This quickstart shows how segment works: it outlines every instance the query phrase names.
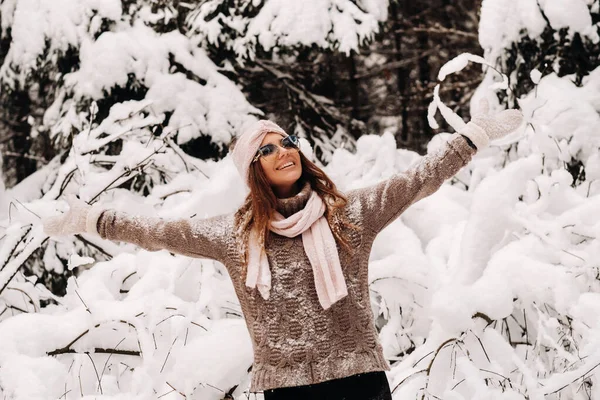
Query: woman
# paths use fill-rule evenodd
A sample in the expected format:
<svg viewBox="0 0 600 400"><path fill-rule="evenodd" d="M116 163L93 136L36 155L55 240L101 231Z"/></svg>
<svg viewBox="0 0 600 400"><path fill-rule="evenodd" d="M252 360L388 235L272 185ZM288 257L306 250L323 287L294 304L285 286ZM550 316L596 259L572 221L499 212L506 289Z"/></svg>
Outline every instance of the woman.
<svg viewBox="0 0 600 400"><path fill-rule="evenodd" d="M135 217L70 198L70 212L44 221L45 231L50 235L62 235L83 232L97 234L106 239L130 242L151 251L163 249L188 256L216 259L225 265L231 277L252 340L254 359L250 392L264 391L265 400L278 399L392 399L385 371L391 370L383 355L369 301L368 280L368 260L371 247L377 234L415 202L433 193L470 160L476 151L488 145L489 140L503 136L521 125L521 114L514 110L508 110L495 117L487 116L487 111L474 117L460 134L454 134L439 154L425 156L414 168L369 187L350 191L343 196L326 174L300 152L297 139L271 121L260 121L239 137L232 150L234 163L250 190L245 202L236 212L207 219L166 221L154 218Z"/></svg>

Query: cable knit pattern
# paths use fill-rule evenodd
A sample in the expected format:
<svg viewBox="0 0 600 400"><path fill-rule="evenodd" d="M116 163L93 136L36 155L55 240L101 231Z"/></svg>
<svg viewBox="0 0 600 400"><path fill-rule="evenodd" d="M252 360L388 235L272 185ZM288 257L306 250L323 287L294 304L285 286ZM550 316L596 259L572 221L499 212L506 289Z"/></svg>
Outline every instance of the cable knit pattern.
<svg viewBox="0 0 600 400"><path fill-rule="evenodd" d="M193 257L213 258L223 263L229 272L245 318L253 347L254 359L250 391L254 392L276 388L311 384L373 371L389 371L390 367L383 355L370 303L368 283L368 263L370 251L376 235L411 204L433 193L470 160L475 151L461 135L454 135L445 147L435 154L425 156L415 167L372 186L347 192L348 202L345 212L349 221L363 227L362 232L350 232L349 237L353 255L337 245L340 259L349 294L325 311L319 304L310 263L304 251L301 235L289 239L274 233L265 247L272 274L271 296L265 301L256 290L245 286L233 233L234 222L232 214L201 220L179 220L169 221L153 218L132 217L112 211L103 212L98 221L98 231L103 238L131 242L149 250L163 249ZM278 201L278 210L285 215L290 215L304 206L308 198L304 189L298 196Z"/></svg>

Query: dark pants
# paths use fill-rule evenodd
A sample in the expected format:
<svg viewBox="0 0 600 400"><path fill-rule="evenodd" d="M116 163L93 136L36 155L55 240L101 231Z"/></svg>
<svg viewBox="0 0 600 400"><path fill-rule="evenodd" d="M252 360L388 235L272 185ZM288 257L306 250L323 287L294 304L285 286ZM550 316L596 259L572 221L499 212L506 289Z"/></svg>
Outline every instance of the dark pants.
<svg viewBox="0 0 600 400"><path fill-rule="evenodd" d="M264 391L264 399L267 400L392 400L389 384L386 375L384 371L373 372L358 374L343 378L331 380L311 385L279 388Z"/></svg>

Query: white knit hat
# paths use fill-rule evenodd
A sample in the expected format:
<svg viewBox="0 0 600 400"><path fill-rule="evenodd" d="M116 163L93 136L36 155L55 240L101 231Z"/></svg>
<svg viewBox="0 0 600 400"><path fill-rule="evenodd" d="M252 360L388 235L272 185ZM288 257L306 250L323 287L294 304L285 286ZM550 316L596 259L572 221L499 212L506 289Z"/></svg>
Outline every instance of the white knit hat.
<svg viewBox="0 0 600 400"><path fill-rule="evenodd" d="M264 137L269 133L277 133L284 137L289 135L277 124L269 120L259 120L253 124L239 136L232 153L233 161L240 175L246 184L248 184L248 174L249 168L261 144Z"/></svg>

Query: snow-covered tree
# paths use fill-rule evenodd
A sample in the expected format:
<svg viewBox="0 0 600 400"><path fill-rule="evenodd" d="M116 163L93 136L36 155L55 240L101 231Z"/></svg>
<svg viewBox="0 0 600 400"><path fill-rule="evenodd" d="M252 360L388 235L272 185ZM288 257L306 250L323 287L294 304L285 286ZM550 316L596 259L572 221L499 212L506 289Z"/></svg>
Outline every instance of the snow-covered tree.
<svg viewBox="0 0 600 400"><path fill-rule="evenodd" d="M295 50L305 47L317 46L324 50L334 50L346 53L357 50L361 44L371 39L378 28L378 22L387 19L388 0L361 0L357 1L343 0L310 1L291 3L281 0L260 0L251 2L239 0L209 0L198 4L188 17L188 22L194 33L195 40L230 50L242 61L246 59L254 60L258 52L275 52L281 55L293 54Z"/></svg>
<svg viewBox="0 0 600 400"><path fill-rule="evenodd" d="M2 232L0 243L0 320L4 321L0 351L0 389L3 395L18 398L43 396L73 398L93 393L110 394L125 393L142 398L178 391L200 398L223 398L223 391L244 390L251 354L240 320L240 311L224 268L211 261L189 260L168 255L149 257L150 263L130 254L132 246L121 246L84 235L66 239L48 239L41 231L40 218L65 208L62 196L74 192L89 203L97 202L135 214L203 218L235 209L244 197L243 186L228 159L217 163L199 159L222 156L231 138L262 113L248 102L236 84L225 75L227 71L214 64L194 35L185 35L184 15L190 4L175 2L63 1L59 3L21 0L1 2L3 58L0 70L1 98L8 116L14 115L21 135L50 148L55 156L34 174L27 170L18 185L3 193ZM14 376L7 367L28 363L26 375ZM215 359L193 357L184 363L184 354L208 353ZM37 326L29 338L19 332L32 322ZM221 335L234 335L240 346L234 346ZM35 321L36 317L49 318L45 328ZM220 340L222 351L206 340ZM168 292L164 297L156 294L159 286ZM138 302L129 309L122 301ZM43 383L38 385L27 383L28 379ZM188 367L193 376L183 372Z"/></svg>
<svg viewBox="0 0 600 400"><path fill-rule="evenodd" d="M48 178L27 189L47 198L58 198L71 184L80 194L86 185L101 185L90 191L88 200L98 196L101 190L109 190L124 185L143 195L149 193L154 185L172 180L180 171L189 171L196 162L188 154L203 158L223 156L232 137L262 113L249 104L235 84L221 73L202 49L194 46L190 39L173 26L172 3L165 2L148 5L116 1L96 2L65 1L60 4L32 1L8 1L1 4L2 36L9 46L0 71L1 98L6 115L27 116L18 132L36 145L45 145L57 158L36 174ZM53 269L40 267L41 253L29 261L28 270L37 272L51 286L52 277L44 276ZM148 156L159 151L156 147L180 160L179 164L149 162ZM93 184L93 171L106 176ZM200 140L201 146L189 146L195 140Z"/></svg>
<svg viewBox="0 0 600 400"><path fill-rule="evenodd" d="M508 2L483 2L482 18L500 23L505 20L507 29L499 30L483 30L480 34L482 46L487 52L489 59L496 62L499 68L510 76L510 90L500 95L500 101L510 106L517 105L517 99L526 97L522 106L529 109L531 115L529 128L540 135L528 135L536 145L542 147L549 158L549 170L565 167L572 175L574 185L584 182L586 167L589 157L597 153L598 137L595 133L598 107L594 92L598 89L596 76L600 65L600 39L598 25L600 14L600 2L596 0L585 1L579 0L571 2L562 0L541 2L527 1L519 5ZM529 146L530 141L523 141L521 146ZM590 95L574 95L578 92ZM490 77L495 72L489 70Z"/></svg>
<svg viewBox="0 0 600 400"><path fill-rule="evenodd" d="M473 161L439 192L411 207L385 236L375 242L372 257L372 287L380 304L382 335L390 358L398 357L392 385L399 398L581 399L599 397L598 313L600 304L597 257L600 252L600 161L600 63L598 59L600 1L525 1L483 0L479 36L485 52L485 78L471 101L477 103L482 97L494 101L492 113L511 105L522 109L527 123L516 133L477 153ZM392 153L381 150L374 138L356 144L367 153L362 158L340 152L329 167L340 167L339 176L353 186L367 184L375 170L384 177L412 160L390 160ZM460 56L440 71L441 85L448 74L458 72L475 56ZM455 128L464 124L446 109L443 114ZM440 145L438 137L429 144L430 150Z"/></svg>
<svg viewBox="0 0 600 400"><path fill-rule="evenodd" d="M237 0L213 0L199 3L188 16L187 21L192 39L208 50L216 62L235 71L234 80L239 81L254 104L263 104L288 127L310 141L319 160L327 162L335 148L343 146L353 149L355 138L365 132L365 124L352 115L342 110L332 97L335 93L319 84L335 71L327 72L322 66L330 64L325 59L337 56L349 58L358 52L362 45L372 41L382 22L387 18L388 0L376 0L362 1L340 0L289 2L278 0L243 1Z"/></svg>
<svg viewBox="0 0 600 400"><path fill-rule="evenodd" d="M282 60L292 60L311 46L328 51L343 51L343 43L359 43L370 36L356 26L341 35L324 29L318 41L312 30L300 44L287 41L300 25L289 24L285 12L272 13L280 2L205 2L195 5L179 2L60 1L7 0L1 3L2 45L9 49L1 68L2 101L17 107L7 96L27 99L29 111L19 113L28 135L53 138L55 158L0 197L0 264L0 394L8 398L77 398L102 395L106 398L246 398L252 350L225 267L215 262L146 251L84 235L65 239L46 238L38 218L66 210L62 197L69 193L131 213L172 218L204 218L234 210L244 198L241 182L229 158L203 161L190 155L220 154L232 134L261 111L251 106L233 80L244 81L235 62L262 63L266 71ZM396 398L493 399L579 399L599 397L600 290L597 260L600 255L599 72L597 54L599 1L569 0L536 1L484 0L479 36L487 61L509 77L507 89L491 90L500 74L485 66L486 77L474 98L496 99L495 110L518 104L528 121L519 132L478 153L472 162L433 195L412 206L379 236L373 247L370 266L371 298L386 355L393 364L389 377ZM344 189L367 185L405 169L421 158L414 152L397 149L393 135L388 133L358 138L355 153L342 149L334 150L325 171ZM349 12L367 25L384 18L384 1L330 1L319 3L336 6L320 21ZM60 297L48 290L51 272L68 280ZM275 29L249 36L253 22L261 21ZM336 146L327 138L320 143L312 138L324 154ZM432 152L448 134L442 132L428 144ZM555 54L557 58L545 66L537 54ZM215 59L216 48L226 48L231 54ZM197 143L212 143L212 150L195 149ZM460 63L453 62L444 71L457 72ZM296 5L298 16L310 10Z"/></svg>

